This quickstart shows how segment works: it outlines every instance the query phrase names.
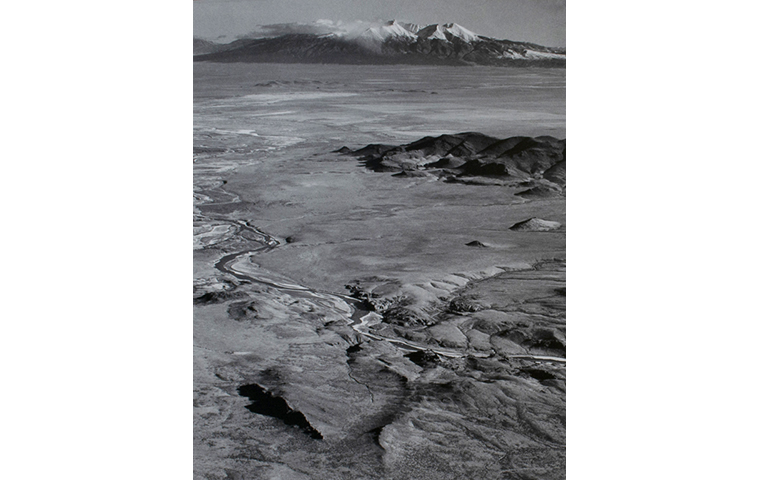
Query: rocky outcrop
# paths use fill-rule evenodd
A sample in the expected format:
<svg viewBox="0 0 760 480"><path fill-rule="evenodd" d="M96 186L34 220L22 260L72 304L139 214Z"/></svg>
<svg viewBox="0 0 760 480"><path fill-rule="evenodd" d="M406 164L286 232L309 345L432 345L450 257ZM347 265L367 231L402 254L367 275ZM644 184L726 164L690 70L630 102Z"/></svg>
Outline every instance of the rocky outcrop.
<svg viewBox="0 0 760 480"><path fill-rule="evenodd" d="M549 231L558 229L561 227L561 223L552 221L545 220L533 217L526 220L516 223L510 227L510 230L517 231Z"/></svg>
<svg viewBox="0 0 760 480"><path fill-rule="evenodd" d="M238 387L238 393L250 399L253 402L245 407L254 413L280 419L287 425L293 425L298 427L311 437L319 440L323 439L323 435L310 424L302 413L292 409L283 398L274 395L257 384L249 384Z"/></svg>
<svg viewBox="0 0 760 480"><path fill-rule="evenodd" d="M352 151L342 148L339 152L360 157L365 167L376 172L402 172L407 177L421 176L417 172L426 172L447 177L448 182L471 183L484 183L468 181L472 177L526 181L522 186L527 188L517 194L527 198L555 196L562 193L565 183L565 173L566 155L565 140L548 136L530 137L518 136L501 139L475 132L466 132L423 138L411 143L397 146L383 145L371 145Z"/></svg>

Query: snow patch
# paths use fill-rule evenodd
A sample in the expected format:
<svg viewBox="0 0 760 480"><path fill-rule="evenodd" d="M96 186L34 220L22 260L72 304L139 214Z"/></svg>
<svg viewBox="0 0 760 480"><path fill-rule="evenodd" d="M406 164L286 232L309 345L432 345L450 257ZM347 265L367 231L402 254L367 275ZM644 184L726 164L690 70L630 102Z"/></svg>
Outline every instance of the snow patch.
<svg viewBox="0 0 760 480"><path fill-rule="evenodd" d="M476 41L480 41L480 37L473 32L455 23L450 23L444 25L445 30L450 34L463 40L466 42L471 43Z"/></svg>
<svg viewBox="0 0 760 480"><path fill-rule="evenodd" d="M449 23L444 25L436 24L430 25L418 31L417 36L421 38L437 39L449 42L455 37L465 42L470 43L481 41L480 36L469 30L455 23Z"/></svg>
<svg viewBox="0 0 760 480"><path fill-rule="evenodd" d="M437 24L433 24L426 27L421 30L417 34L419 38L437 39L441 40L448 41L445 34L445 30L443 26Z"/></svg>
<svg viewBox="0 0 760 480"><path fill-rule="evenodd" d="M524 57L531 59L565 59L566 55L562 54L547 52L540 52L531 50L527 50Z"/></svg>
<svg viewBox="0 0 760 480"><path fill-rule="evenodd" d="M394 20L382 26L369 28L360 35L361 38L384 42L389 39L405 40L410 41L416 40L416 35Z"/></svg>

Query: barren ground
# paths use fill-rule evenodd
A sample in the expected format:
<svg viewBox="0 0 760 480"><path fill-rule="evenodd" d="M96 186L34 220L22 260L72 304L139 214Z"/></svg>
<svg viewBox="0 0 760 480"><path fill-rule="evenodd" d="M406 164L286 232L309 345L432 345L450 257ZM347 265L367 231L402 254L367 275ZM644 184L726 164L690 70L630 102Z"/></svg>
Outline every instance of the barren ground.
<svg viewBox="0 0 760 480"><path fill-rule="evenodd" d="M565 70L486 68L223 64L195 63L194 200L195 476L210 479L341 479L564 478L565 385L565 197L522 198L514 185L467 185L425 176L404 178L366 170L356 157L332 153L344 145L354 149L373 143L400 145L427 135L473 131L495 136L565 136ZM512 225L533 217L562 225L550 231L509 230Z"/></svg>

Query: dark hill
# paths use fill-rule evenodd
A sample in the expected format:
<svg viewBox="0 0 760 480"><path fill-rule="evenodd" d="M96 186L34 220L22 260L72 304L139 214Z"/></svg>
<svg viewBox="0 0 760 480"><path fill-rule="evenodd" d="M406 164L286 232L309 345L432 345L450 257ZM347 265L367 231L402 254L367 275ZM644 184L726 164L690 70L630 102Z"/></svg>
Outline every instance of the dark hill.
<svg viewBox="0 0 760 480"><path fill-rule="evenodd" d="M446 175L500 177L513 177L520 179L548 180L553 183L535 185L520 194L529 197L554 196L564 187L566 147L565 140L548 136L532 137L519 136L501 139L474 132L455 133L435 137L429 136L407 144L397 146L381 145L370 145L352 152L355 156L360 156L366 167L374 171L390 171L437 170Z"/></svg>
<svg viewBox="0 0 760 480"><path fill-rule="evenodd" d="M442 135L438 137L427 137L403 146L399 147L399 151L418 152L424 155L438 155L442 157L448 155L460 157L476 155L478 151L499 139L482 134L473 132L466 132L453 135Z"/></svg>
<svg viewBox="0 0 760 480"><path fill-rule="evenodd" d="M551 137L540 137L536 138L524 138L510 149L499 155L494 162L503 163L508 167L514 168L530 174L541 173L564 159L565 142Z"/></svg>
<svg viewBox="0 0 760 480"><path fill-rule="evenodd" d="M566 163L564 159L564 150L563 153L563 160L555 164L549 168L544 172L543 177L548 180L559 185L564 186L566 185Z"/></svg>

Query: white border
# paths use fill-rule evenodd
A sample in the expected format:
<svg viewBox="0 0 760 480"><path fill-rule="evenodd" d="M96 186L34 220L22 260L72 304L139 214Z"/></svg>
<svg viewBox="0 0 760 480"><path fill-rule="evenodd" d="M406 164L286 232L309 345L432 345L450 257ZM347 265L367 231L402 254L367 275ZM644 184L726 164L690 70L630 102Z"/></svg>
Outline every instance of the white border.
<svg viewBox="0 0 760 480"><path fill-rule="evenodd" d="M754 58L757 7L748 3L636 2L583 1L568 5L568 136L573 159L568 200L569 300L568 477L572 479L643 478L747 478L753 474L758 424L754 382L757 315L752 301L757 289L756 150L758 99ZM3 396L5 457L1 470L6 478L190 478L192 470L190 248L191 128L191 3L42 2L9 4L4 10L4 162L5 250L2 366L6 388Z"/></svg>
<svg viewBox="0 0 760 480"><path fill-rule="evenodd" d="M5 208L2 359L4 387L2 396L4 460L0 468L3 478L192 478L192 308L189 300L192 269L191 225L192 65L191 61L192 9L190 2L41 2L4 5L2 39L5 46L3 75L4 165L2 196Z"/></svg>

